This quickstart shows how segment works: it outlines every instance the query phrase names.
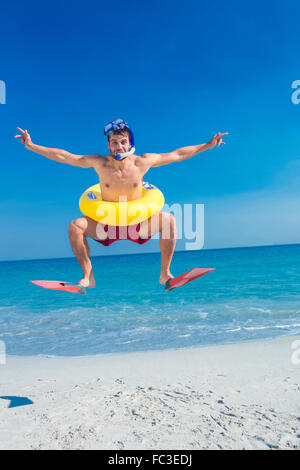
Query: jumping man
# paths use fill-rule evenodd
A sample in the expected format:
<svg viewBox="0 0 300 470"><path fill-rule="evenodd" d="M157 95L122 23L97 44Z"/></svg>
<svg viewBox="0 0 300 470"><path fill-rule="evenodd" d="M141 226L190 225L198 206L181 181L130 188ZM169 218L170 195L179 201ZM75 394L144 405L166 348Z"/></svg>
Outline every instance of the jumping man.
<svg viewBox="0 0 300 470"><path fill-rule="evenodd" d="M133 133L125 121L118 119L105 126L105 133L108 137L108 144L109 153L104 156L98 154L88 155L74 155L64 150L40 146L33 143L28 132L19 128L20 134L14 137L19 138L26 148L55 161L83 168L93 168L98 175L103 201L118 202L120 197L126 197L127 201L138 200L142 195L143 178L150 168L156 167L182 161L192 157L206 150L211 149L224 143L222 139L227 133L216 133L208 143L180 148L169 153L156 154L152 153L146 153L140 156L135 154ZM89 237L106 246L119 239L128 239L140 244L145 244L154 235L159 232L160 236L159 244L161 255L161 261L160 284L165 284L173 277L170 271L170 266L176 243L176 224L174 215L161 211L135 226L137 237L131 237L132 227L129 234L128 226L119 238L114 227L103 224L85 216L77 218L70 223L69 230L69 238L74 253L83 271L83 276L78 284L87 288L95 288L95 281L90 256L90 251L87 239Z"/></svg>

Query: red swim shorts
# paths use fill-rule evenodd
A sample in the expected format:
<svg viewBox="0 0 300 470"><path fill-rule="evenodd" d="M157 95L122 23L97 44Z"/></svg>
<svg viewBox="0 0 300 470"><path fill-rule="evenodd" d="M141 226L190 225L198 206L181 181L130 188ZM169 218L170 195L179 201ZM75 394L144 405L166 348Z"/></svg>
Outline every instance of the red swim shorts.
<svg viewBox="0 0 300 470"><path fill-rule="evenodd" d="M94 240L105 246L109 246L111 244L116 241L123 240L127 240L135 242L139 244L143 244L150 240L152 237L146 238L139 238L140 223L136 225L126 226L113 226L105 225L104 230L106 232L108 232L108 237L104 240Z"/></svg>

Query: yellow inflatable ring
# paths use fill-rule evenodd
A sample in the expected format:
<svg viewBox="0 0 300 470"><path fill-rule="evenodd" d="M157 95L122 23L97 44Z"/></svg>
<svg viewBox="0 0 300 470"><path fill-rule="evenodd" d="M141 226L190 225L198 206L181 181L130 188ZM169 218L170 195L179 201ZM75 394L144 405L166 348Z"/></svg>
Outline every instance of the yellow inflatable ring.
<svg viewBox="0 0 300 470"><path fill-rule="evenodd" d="M142 195L141 199L129 201L122 201L122 197L120 197L120 202L115 202L103 201L99 184L89 187L82 195L79 202L79 206L82 213L95 221L114 226L127 226L137 224L149 218L153 215L161 210L164 204L164 197L161 191L157 188L149 183L143 182Z"/></svg>

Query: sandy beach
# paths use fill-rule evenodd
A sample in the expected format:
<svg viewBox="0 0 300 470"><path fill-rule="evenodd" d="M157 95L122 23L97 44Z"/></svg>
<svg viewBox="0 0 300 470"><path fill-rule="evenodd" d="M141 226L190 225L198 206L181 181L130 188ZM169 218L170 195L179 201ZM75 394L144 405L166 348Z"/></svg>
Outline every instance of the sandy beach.
<svg viewBox="0 0 300 470"><path fill-rule="evenodd" d="M166 449L300 449L300 365L292 345L300 337L283 337L278 339L180 350L105 355L88 357L7 357L6 365L0 365L1 382L0 387L0 449L7 449Z"/></svg>

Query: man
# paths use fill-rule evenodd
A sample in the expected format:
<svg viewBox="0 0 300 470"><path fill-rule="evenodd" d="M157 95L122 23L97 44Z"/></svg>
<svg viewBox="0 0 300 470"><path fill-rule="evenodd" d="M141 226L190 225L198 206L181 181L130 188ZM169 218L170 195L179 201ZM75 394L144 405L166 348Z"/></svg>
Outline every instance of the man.
<svg viewBox="0 0 300 470"><path fill-rule="evenodd" d="M143 180L144 176L150 168L156 167L185 160L214 147L223 144L222 137L228 133L217 133L208 143L180 148L169 153L156 154L148 153L139 156L135 154L133 133L125 121L118 119L108 124L105 128L105 133L108 137L108 146L110 153L104 156L98 154L90 155L75 155L63 150L43 147L32 143L29 133L25 130L18 128L21 134L14 136L19 138L26 148L55 161L83 168L93 168L98 176L103 200L114 202L118 202L120 197L126 197L128 201L141 199ZM69 238L74 253L83 271L83 277L78 284L87 288L95 288L95 281L90 256L90 250L86 237L90 237L106 246L116 240L115 227L104 225L84 216L72 221L69 227ZM164 285L173 277L170 271L170 266L176 243L176 224L174 215L161 211L136 226L137 237L132 238L126 227L121 239L128 239L141 244L145 243L156 233L160 233L161 270L159 282ZM109 234L113 227L114 235Z"/></svg>

